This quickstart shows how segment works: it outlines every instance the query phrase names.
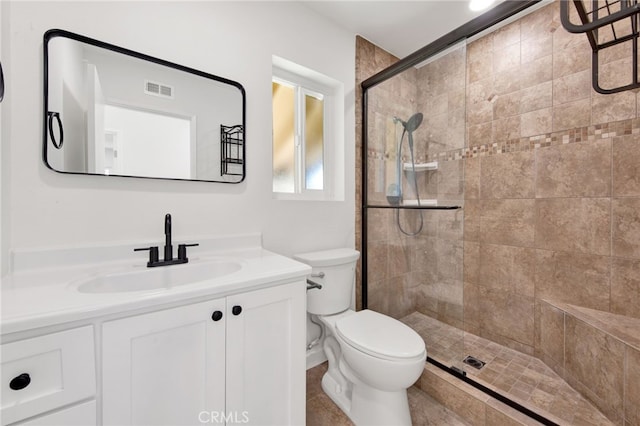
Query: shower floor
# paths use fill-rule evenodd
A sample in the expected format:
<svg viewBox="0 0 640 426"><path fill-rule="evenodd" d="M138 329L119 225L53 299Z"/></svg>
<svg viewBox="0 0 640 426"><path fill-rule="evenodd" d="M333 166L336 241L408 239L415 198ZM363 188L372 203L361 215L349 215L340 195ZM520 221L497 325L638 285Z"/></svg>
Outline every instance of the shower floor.
<svg viewBox="0 0 640 426"><path fill-rule="evenodd" d="M426 343L428 355L447 366L463 367L469 377L532 410L555 421L565 424L576 425L608 425L612 424L603 414L571 387L558 375L539 359L516 351L491 341L463 331L418 312L414 312L400 320L420 334ZM480 371L461 362L468 354L485 362L485 366Z"/></svg>

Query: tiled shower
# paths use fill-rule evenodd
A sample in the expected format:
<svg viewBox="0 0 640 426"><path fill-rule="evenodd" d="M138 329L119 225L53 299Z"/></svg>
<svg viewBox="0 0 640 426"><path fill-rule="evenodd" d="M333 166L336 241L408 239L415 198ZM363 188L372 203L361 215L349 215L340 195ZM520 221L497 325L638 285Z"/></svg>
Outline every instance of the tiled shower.
<svg viewBox="0 0 640 426"><path fill-rule="evenodd" d="M368 307L406 321L416 328L432 324L436 329L416 330L425 336L440 336L440 341L425 339L431 356L483 378L481 373L461 363L468 354L523 364L513 380L498 380L498 364L489 362L485 382L551 414L582 412L578 407L594 406L614 424L640 425L640 154L640 98L634 90L603 96L591 88L591 50L585 35L567 33L560 23L559 2L555 1L494 30L470 39L368 90L367 99L367 126L366 155L368 203L366 235ZM416 163L438 163L437 169L415 172L421 199L447 206L461 206L458 210L401 210L375 207L389 205L385 195L396 166L397 145L403 130L393 118L405 120L419 111L425 118L414 134ZM394 63L397 59L363 39L357 39L357 78L361 81ZM626 46L605 51L600 80L619 85L629 72L631 56ZM546 376L560 379L579 395L570 410L544 398L554 390L540 385ZM412 198L412 171L402 171L405 198ZM399 231L398 219L404 229L423 229L417 236L408 236ZM524 381L527 365L539 378ZM402 162L410 161L405 136Z"/></svg>

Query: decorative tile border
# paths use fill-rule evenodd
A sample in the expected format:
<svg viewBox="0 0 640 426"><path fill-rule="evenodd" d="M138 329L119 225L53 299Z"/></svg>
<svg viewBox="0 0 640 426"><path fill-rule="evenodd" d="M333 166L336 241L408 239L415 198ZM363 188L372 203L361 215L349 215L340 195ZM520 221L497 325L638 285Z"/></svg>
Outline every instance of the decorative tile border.
<svg viewBox="0 0 640 426"><path fill-rule="evenodd" d="M417 162L439 161L443 162L493 155L534 150L540 148L565 144L595 141L619 136L640 134L640 117L621 121L600 124L566 130L528 137L466 147L425 156L420 154L416 159ZM389 159L386 154L369 148L368 158L374 160L384 160Z"/></svg>

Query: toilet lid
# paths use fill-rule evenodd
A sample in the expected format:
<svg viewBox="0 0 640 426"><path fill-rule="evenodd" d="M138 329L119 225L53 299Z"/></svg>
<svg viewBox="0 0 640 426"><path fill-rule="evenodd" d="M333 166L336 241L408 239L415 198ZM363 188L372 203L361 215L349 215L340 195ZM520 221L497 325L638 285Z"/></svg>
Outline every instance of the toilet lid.
<svg viewBox="0 0 640 426"><path fill-rule="evenodd" d="M382 358L405 359L419 357L425 350L425 343L416 332L406 325L390 317L370 310L362 310L337 321L335 327L339 335L347 343L370 355Z"/></svg>
<svg viewBox="0 0 640 426"><path fill-rule="evenodd" d="M335 266L356 261L359 257L360 253L356 250L345 248L341 248L339 249L334 249L307 253L297 254L293 256L295 259L314 267Z"/></svg>

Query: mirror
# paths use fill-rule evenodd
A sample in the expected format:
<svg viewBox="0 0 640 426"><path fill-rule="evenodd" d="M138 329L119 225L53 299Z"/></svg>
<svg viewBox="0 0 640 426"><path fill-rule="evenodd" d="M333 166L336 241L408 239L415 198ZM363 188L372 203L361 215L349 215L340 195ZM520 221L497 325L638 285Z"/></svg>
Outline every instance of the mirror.
<svg viewBox="0 0 640 426"><path fill-rule="evenodd" d="M58 172L66 173L239 183L245 177L245 90L239 83L62 30L48 30L44 36L44 113L43 158L47 167Z"/></svg>

